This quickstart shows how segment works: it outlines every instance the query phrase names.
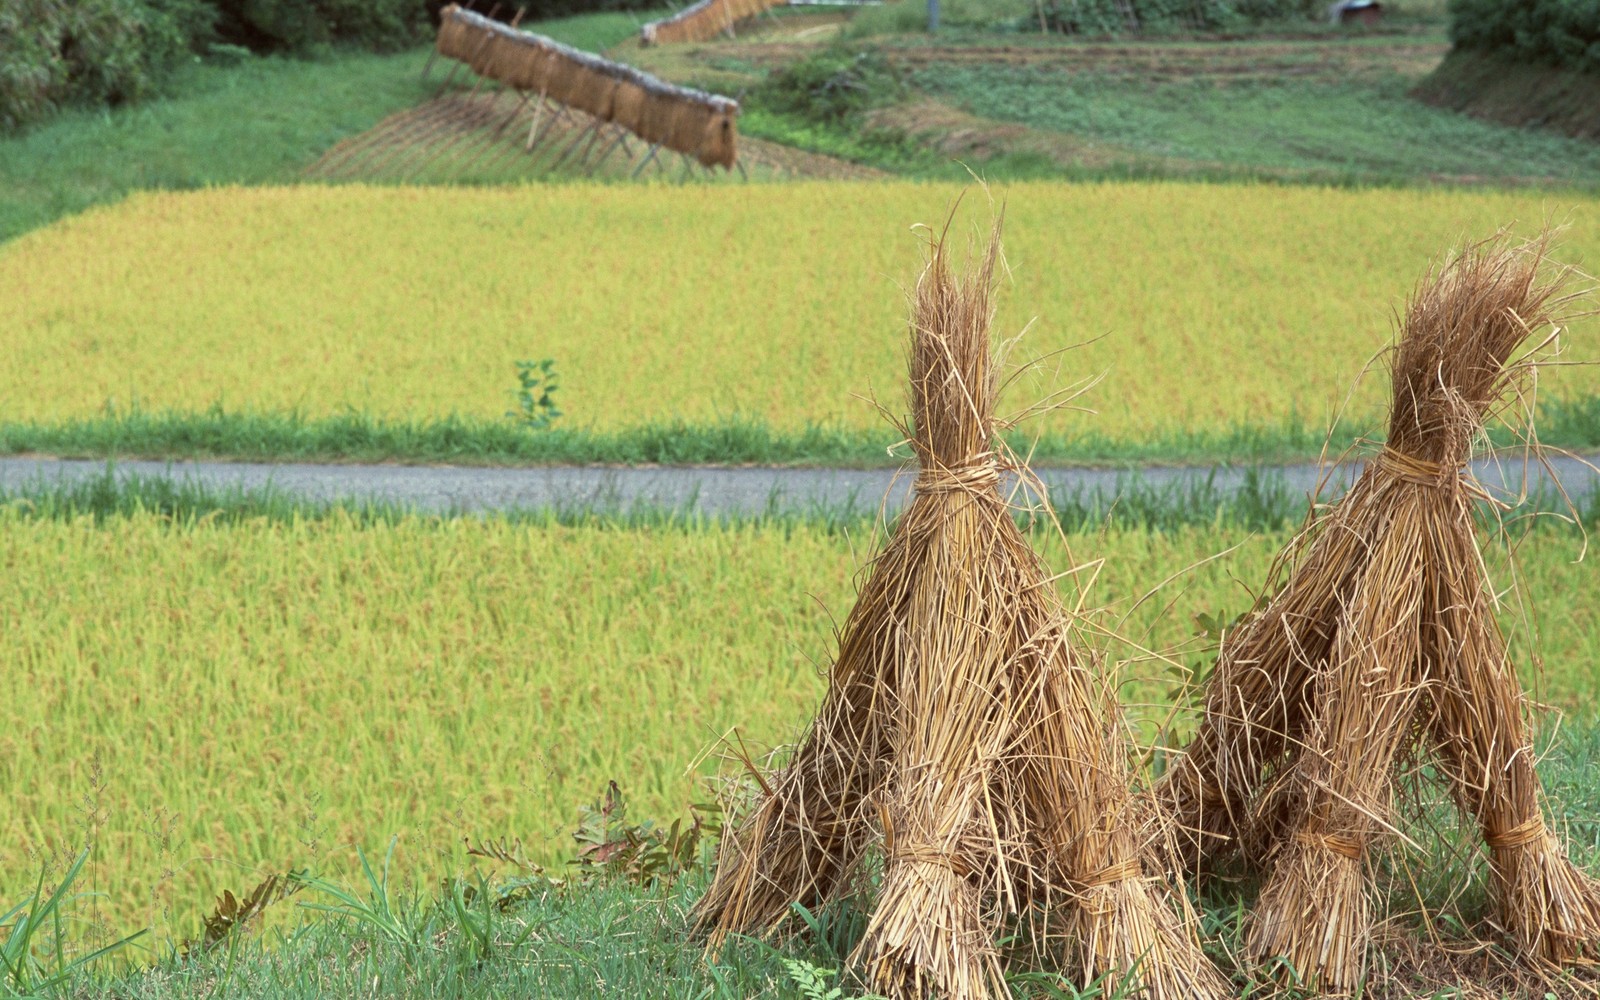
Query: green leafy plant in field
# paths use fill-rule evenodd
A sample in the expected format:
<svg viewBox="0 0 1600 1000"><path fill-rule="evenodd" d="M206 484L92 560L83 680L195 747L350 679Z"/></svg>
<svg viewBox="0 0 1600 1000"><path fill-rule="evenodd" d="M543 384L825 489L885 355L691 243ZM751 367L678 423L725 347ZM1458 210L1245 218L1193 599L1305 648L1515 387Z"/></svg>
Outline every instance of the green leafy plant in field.
<svg viewBox="0 0 1600 1000"><path fill-rule="evenodd" d="M397 898L391 887L390 871L398 838L392 838L380 870L375 870L359 846L357 852L366 884L364 893L319 876L297 872L292 878L302 886L334 899L332 903L301 902L301 908L349 919L399 948L409 962L426 943L429 925L425 908L416 898Z"/></svg>
<svg viewBox="0 0 1600 1000"><path fill-rule="evenodd" d="M522 360L515 363L518 387L514 394L517 408L506 415L528 429L542 430L550 427L563 414L554 402L554 394L559 387L552 359L547 358L536 361Z"/></svg>
<svg viewBox="0 0 1600 1000"><path fill-rule="evenodd" d="M216 907L211 914L205 917L202 935L185 943L179 950L185 957L203 954L225 943L231 943L272 904L298 892L306 883L303 873L290 872L275 873L259 883L241 898L226 889L218 898Z"/></svg>
<svg viewBox="0 0 1600 1000"><path fill-rule="evenodd" d="M67 906L95 895L91 893L70 894L89 854L85 849L76 859L53 890L46 893L42 871L32 895L0 916L0 995L8 997L27 997L54 990L67 983L97 960L121 949L147 932L142 930L81 955L71 956L70 936L66 930L71 920L64 911Z"/></svg>
<svg viewBox="0 0 1600 1000"><path fill-rule="evenodd" d="M626 817L626 799L614 779L596 801L581 808L579 825L573 835L580 848L575 863L586 878L621 879L638 884L668 883L703 862L701 847L712 843L722 834L722 808L715 804L695 804L687 827L680 817L665 829L648 820L630 825Z"/></svg>
<svg viewBox="0 0 1600 1000"><path fill-rule="evenodd" d="M781 962L789 979L797 988L804 1000L883 1000L878 994L855 995L846 993L843 987L833 984L839 973L837 969L822 968L804 959L794 958L782 958Z"/></svg>

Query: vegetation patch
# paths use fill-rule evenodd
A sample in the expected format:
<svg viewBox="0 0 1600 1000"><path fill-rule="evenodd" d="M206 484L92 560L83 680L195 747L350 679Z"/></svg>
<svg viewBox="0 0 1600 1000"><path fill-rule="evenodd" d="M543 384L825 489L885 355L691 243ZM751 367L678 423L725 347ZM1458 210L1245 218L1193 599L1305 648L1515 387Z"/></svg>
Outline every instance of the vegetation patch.
<svg viewBox="0 0 1600 1000"><path fill-rule="evenodd" d="M1600 72L1585 72L1514 60L1505 56L1458 48L1450 53L1435 71L1418 84L1413 93L1427 103L1517 128L1540 128L1591 141L1600 140L1600 117L1594 110L1600 103Z"/></svg>
<svg viewBox="0 0 1600 1000"><path fill-rule="evenodd" d="M267 873L307 867L347 882L360 871L354 845L372 854L400 835L394 884L418 887L467 867L462 841L522 837L531 862L552 867L565 858L580 804L613 778L625 786L638 817L680 817L705 796L697 782L717 768L701 754L737 726L750 749L793 740L822 690L818 670L832 653L829 608L843 612L872 531L859 515L833 523L795 519L694 525L662 520L378 517L332 511L316 517L265 502L243 518L134 500L95 519L86 508L39 495L0 511L11 585L0 598L8 702L37 706L9 735L0 778L17 792L0 852L0 898L21 899L44 862L95 844L87 877L108 896L99 905L108 925L188 939L217 894L255 884L236 867ZM1175 648L1178 664L1204 663L1189 618L1202 612L1224 621L1254 600L1237 581L1262 579L1288 528L1254 530L1214 506L1162 531L1092 520L1063 539L1041 524L1032 533L1049 565L1077 565L1061 546L1106 557L1093 596L1142 648ZM1519 582L1536 600L1547 700L1578 711L1594 703L1589 673L1600 629L1573 533L1531 534L1518 548ZM1174 683L1167 662L1137 661L1122 695L1164 719ZM1531 632L1512 607L1506 623L1521 659ZM1504 549L1490 548L1491 574L1505 580ZM1150 585L1174 577L1160 600L1139 602Z"/></svg>
<svg viewBox="0 0 1600 1000"><path fill-rule="evenodd" d="M763 188L761 212L713 188L533 186L503 190L304 187L142 195L0 247L0 282L16 291L0 304L10 363L0 372L0 396L11 422L48 427L124 414L247 413L330 421L343 413L395 424L501 423L528 435L645 433L648 428L727 426L732 420L803 438L810 427L881 433L877 409L854 394L866 388L896 413L905 308L886 277L914 244L903 220L939 218L960 189L920 184L787 184ZM1581 195L1381 190L1360 192L1265 186L1016 184L991 189L1016 233L1007 250L1015 289L1003 297L997 328L1019 332L1035 322L1010 357L1040 362L1013 391L1030 396L1039 385L1106 376L1094 413L1056 413L1019 429L1025 434L1129 443L1327 426L1342 407L1352 434L1376 429L1383 379L1356 376L1390 342L1386 313L1409 287L1419 261L1468 232L1489 232L1509 219L1541 220L1555 210L1581 218L1594 201ZM518 361L552 359L560 374L560 421L544 432L513 427ZM1541 382L1541 400L1575 405L1600 391L1600 373L1589 367L1557 367ZM1600 260L1593 227L1575 227L1561 255L1575 264ZM439 264L441 245L473 248L470 264ZM1567 339L1581 344L1595 321L1575 323Z"/></svg>
<svg viewBox="0 0 1600 1000"><path fill-rule="evenodd" d="M1057 70L1046 65L1024 66L977 62L928 66L910 75L911 85L978 115L1116 147L1153 162L1254 170L1265 175L1307 173L1323 178L1372 183L1427 176L1443 179L1545 180L1588 187L1600 183L1600 147L1574 139L1505 127L1445 113L1408 98L1409 80L1398 75L1374 82L1319 81L1308 84L1291 77L1188 77L1164 74L1158 67L1145 79Z"/></svg>

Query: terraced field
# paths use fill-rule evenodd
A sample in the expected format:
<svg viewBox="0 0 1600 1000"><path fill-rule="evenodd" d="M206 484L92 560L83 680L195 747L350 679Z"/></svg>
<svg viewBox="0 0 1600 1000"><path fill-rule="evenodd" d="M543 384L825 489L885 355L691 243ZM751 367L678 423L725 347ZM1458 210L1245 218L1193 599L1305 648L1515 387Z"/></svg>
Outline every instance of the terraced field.
<svg viewBox="0 0 1600 1000"><path fill-rule="evenodd" d="M640 818L674 819L706 795L698 780L717 769L718 740L737 730L753 749L791 741L812 712L832 648L831 626L849 610L853 575L873 546L867 524L850 533L792 524L691 530L416 520L362 526L350 520L177 523L152 514L104 521L36 519L17 507L0 510L0 567L11 584L0 590L0 698L26 709L0 737L0 780L13 794L0 826L0 898L20 898L43 863L92 841L102 914L115 929L154 926L160 935L189 936L215 893L253 885L269 871L307 863L340 878L353 873L355 845L375 853L400 836L400 885L460 871L462 838L519 837L538 861L568 858L577 808L616 779ZM1191 616L1240 611L1283 537L1207 527L1163 533L1116 529L1062 539L1038 533L1048 563L1061 569L1106 558L1089 598L1099 622L1133 641L1096 640L1125 658L1142 648L1173 649L1176 666L1203 666ZM1521 548L1522 579L1544 633L1545 695L1580 716L1594 709L1592 670L1600 626L1577 536L1554 530L1537 532ZM1166 718L1175 684L1167 663L1145 659L1127 665L1122 695L1141 718ZM1515 604L1505 611L1521 650L1528 634ZM1157 597L1138 602L1150 587L1176 576Z"/></svg>
<svg viewBox="0 0 1600 1000"><path fill-rule="evenodd" d="M0 399L9 420L65 421L113 410L241 411L411 419L458 415L495 421L508 409L517 359L553 358L567 427L602 431L747 417L792 435L811 427L880 428L867 392L898 408L904 309L900 286L912 274L923 239L911 223L940 224L963 189L941 184L795 184L731 188L540 186L487 190L307 186L140 195L0 246L0 327L9 362L0 375ZM1020 184L966 192L957 227L981 224L1004 208L1010 266L997 329L1026 333L1011 360L1048 359L1035 377L1020 378L1010 399L1017 408L1076 380L1106 376L1080 412L1056 413L1039 430L1134 441L1180 432L1304 424L1321 428L1348 399L1356 423L1370 430L1383 392L1381 377L1352 383L1390 337L1390 316L1433 255L1456 241L1509 224L1529 233L1548 217L1573 223L1560 256L1593 269L1600 260L1594 198L1546 194L1111 183L1088 185ZM1579 367L1547 371L1546 396L1586 399L1600 387L1600 371ZM1572 328L1565 342L1586 345L1598 327L1591 319Z"/></svg>

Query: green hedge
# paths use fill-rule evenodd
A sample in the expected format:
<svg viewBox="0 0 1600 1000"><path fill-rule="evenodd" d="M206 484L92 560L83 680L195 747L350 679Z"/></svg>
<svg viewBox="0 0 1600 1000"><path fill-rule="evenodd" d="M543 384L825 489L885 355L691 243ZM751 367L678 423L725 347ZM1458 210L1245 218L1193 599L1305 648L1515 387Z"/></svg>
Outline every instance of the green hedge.
<svg viewBox="0 0 1600 1000"><path fill-rule="evenodd" d="M1521 62L1538 63L1600 75L1600 4L1594 0L1450 0L1451 38L1458 48L1494 53Z"/></svg>

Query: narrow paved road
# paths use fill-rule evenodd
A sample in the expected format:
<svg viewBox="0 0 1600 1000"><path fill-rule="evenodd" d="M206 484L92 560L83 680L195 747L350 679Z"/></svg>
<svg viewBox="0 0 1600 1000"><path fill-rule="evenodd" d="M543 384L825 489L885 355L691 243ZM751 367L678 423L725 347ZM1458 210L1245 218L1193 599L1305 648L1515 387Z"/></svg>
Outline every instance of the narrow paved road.
<svg viewBox="0 0 1600 1000"><path fill-rule="evenodd" d="M219 490L269 488L313 501L379 502L433 513L544 509L622 511L649 508L715 514L856 510L897 509L905 500L912 477L889 470L668 467L638 468L551 467L511 469L382 465L378 466L127 461L113 465L116 476L161 477L202 484ZM1091 469L1044 469L1039 474L1056 498L1114 498L1134 490L1187 492L1207 486L1219 496L1238 492L1249 474L1245 468L1152 467L1132 472ZM98 476L108 468L104 461L0 458L0 491L11 493L31 487ZM1518 496L1526 485L1530 494L1550 485L1547 472L1539 466L1525 466L1520 456L1476 463L1476 475L1491 490ZM1343 491L1360 467L1355 465L1327 468L1308 464L1267 467L1272 479L1297 495L1311 492L1326 472L1333 492ZM1575 500L1600 492L1600 475L1581 460L1554 459L1555 473Z"/></svg>

